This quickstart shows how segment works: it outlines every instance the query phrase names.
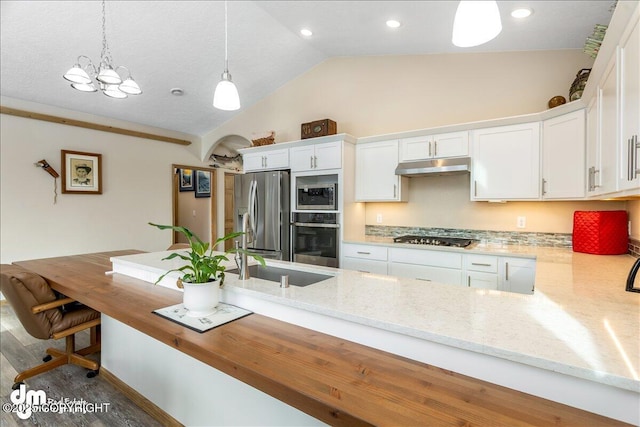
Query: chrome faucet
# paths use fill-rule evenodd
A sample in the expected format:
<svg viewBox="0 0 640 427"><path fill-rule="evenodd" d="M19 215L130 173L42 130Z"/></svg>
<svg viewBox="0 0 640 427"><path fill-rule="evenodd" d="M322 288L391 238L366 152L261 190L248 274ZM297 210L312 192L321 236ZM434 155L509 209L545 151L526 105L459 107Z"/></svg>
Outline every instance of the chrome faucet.
<svg viewBox="0 0 640 427"><path fill-rule="evenodd" d="M239 242L237 241L235 242L236 252L234 259L238 268L240 280L246 280L250 278L247 256L247 246L250 241L252 241L251 236L252 231L249 224L249 212L244 212L242 219L242 243L241 247L242 251L239 255L238 250Z"/></svg>

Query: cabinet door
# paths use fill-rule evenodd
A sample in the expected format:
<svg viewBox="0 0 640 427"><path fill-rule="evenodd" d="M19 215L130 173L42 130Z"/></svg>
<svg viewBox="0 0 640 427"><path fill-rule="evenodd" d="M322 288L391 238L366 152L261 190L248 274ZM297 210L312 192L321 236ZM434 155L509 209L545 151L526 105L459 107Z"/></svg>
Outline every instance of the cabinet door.
<svg viewBox="0 0 640 427"><path fill-rule="evenodd" d="M315 151L313 146L303 146L301 147L293 147L290 149L291 163L291 171L295 172L312 170L314 166L314 157Z"/></svg>
<svg viewBox="0 0 640 427"><path fill-rule="evenodd" d="M595 96L589 102L586 112L586 166L587 170L586 179L587 179L586 186L587 196L595 195L598 187L600 167L599 147L600 143L600 104L601 92L598 86Z"/></svg>
<svg viewBox="0 0 640 427"><path fill-rule="evenodd" d="M436 158L452 157L467 156L469 153L469 134L468 130L463 132L457 132L435 135L433 138L433 157Z"/></svg>
<svg viewBox="0 0 640 427"><path fill-rule="evenodd" d="M500 289L506 291L527 294L532 294L534 291L535 277L535 260L523 258L514 258L502 257L500 263L500 272L502 280L500 284Z"/></svg>
<svg viewBox="0 0 640 427"><path fill-rule="evenodd" d="M243 155L243 168L245 172L267 170L289 169L289 150L287 149L278 150L260 151L253 153L247 153Z"/></svg>
<svg viewBox="0 0 640 427"><path fill-rule="evenodd" d="M616 191L617 167L616 157L617 153L618 129L617 122L618 118L617 101L617 77L616 58L614 54L603 76L600 87L601 98L600 103L601 110L600 115L600 143L598 149L600 161L599 162L600 169L596 176L597 186L596 194L606 194Z"/></svg>
<svg viewBox="0 0 640 427"><path fill-rule="evenodd" d="M315 145L314 164L314 169L338 169L342 167L341 144L340 142L333 142L331 143L327 143Z"/></svg>
<svg viewBox="0 0 640 427"><path fill-rule="evenodd" d="M428 135L429 136L423 136L400 139L400 157L401 161L407 161L427 159L433 157L432 136Z"/></svg>
<svg viewBox="0 0 640 427"><path fill-rule="evenodd" d="M472 134L472 177L471 200L508 200L539 199L539 175L540 159L539 122L526 124L506 126L476 130Z"/></svg>
<svg viewBox="0 0 640 427"><path fill-rule="evenodd" d="M467 279L466 284L468 287L475 288L498 290L498 277L496 273L488 273L476 272L470 271L472 272L467 272Z"/></svg>
<svg viewBox="0 0 640 427"><path fill-rule="evenodd" d="M621 132L619 162L618 190L627 190L640 188L640 166L638 153L640 148L640 25L637 20L632 25L628 36L621 41L620 48L620 126Z"/></svg>
<svg viewBox="0 0 640 427"><path fill-rule="evenodd" d="M394 174L398 161L398 140L371 143L361 144L356 145L356 201L402 201L403 199L400 186L401 182L400 177Z"/></svg>
<svg viewBox="0 0 640 427"><path fill-rule="evenodd" d="M270 170L279 169L285 169L289 168L289 151L290 150L286 149L279 150L269 151L265 153L265 164L266 168Z"/></svg>
<svg viewBox="0 0 640 427"><path fill-rule="evenodd" d="M243 164L243 168L245 172L256 171L265 169L265 157L263 152L258 153L247 153L242 156Z"/></svg>
<svg viewBox="0 0 640 427"><path fill-rule="evenodd" d="M542 168L543 172L542 189L542 199L560 199L583 198L585 193L585 114L583 109L565 115L544 121L543 126L543 153Z"/></svg>

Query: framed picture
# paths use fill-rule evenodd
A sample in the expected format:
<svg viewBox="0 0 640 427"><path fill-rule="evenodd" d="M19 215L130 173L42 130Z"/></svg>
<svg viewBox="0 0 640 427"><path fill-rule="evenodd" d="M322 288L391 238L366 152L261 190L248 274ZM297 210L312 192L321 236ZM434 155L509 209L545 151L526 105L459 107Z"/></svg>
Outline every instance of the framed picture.
<svg viewBox="0 0 640 427"><path fill-rule="evenodd" d="M198 198L211 197L211 171L195 170L195 197Z"/></svg>
<svg viewBox="0 0 640 427"><path fill-rule="evenodd" d="M102 194L101 154L61 150L62 180L62 193L93 194Z"/></svg>
<svg viewBox="0 0 640 427"><path fill-rule="evenodd" d="M194 183L193 170L189 169L179 169L179 192L191 191L195 190L194 189Z"/></svg>

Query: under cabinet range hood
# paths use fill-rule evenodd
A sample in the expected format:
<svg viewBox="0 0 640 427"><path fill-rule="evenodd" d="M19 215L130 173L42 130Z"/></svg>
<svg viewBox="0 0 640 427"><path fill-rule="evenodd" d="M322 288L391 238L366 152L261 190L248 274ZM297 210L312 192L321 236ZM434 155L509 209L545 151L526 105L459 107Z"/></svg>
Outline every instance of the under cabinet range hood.
<svg viewBox="0 0 640 427"><path fill-rule="evenodd" d="M403 162L399 163L394 174L411 177L415 177L437 175L441 175L462 174L470 172L470 157L460 157L458 158L448 158Z"/></svg>

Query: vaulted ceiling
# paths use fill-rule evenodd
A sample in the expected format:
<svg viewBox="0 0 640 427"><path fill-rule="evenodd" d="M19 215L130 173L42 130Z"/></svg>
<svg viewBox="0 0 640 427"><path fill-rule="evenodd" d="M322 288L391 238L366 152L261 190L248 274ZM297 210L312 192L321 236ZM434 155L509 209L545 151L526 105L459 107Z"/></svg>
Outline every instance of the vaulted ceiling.
<svg viewBox="0 0 640 427"><path fill-rule="evenodd" d="M202 136L326 59L337 56L396 55L565 49L580 49L596 24L609 24L615 1L498 1L503 28L498 37L486 44L472 48L457 48L450 42L457 1L229 1L228 6L228 34L229 68L240 94L243 109L233 112L220 111L212 107L213 91L224 68L224 2L217 1L106 1L106 34L114 64L127 66L144 93L121 100L109 98L99 93L84 93L73 90L62 76L74 63L79 55L87 55L97 64L102 48L102 7L99 1L4 1L0 2L1 81L0 94L4 96L127 121L198 136ZM509 15L512 10L524 4L534 10L530 17L519 21ZM402 25L396 29L388 28L384 23L389 19L397 19ZM304 37L298 32L304 27L311 29L314 36ZM171 88L182 88L183 96L171 95Z"/></svg>

